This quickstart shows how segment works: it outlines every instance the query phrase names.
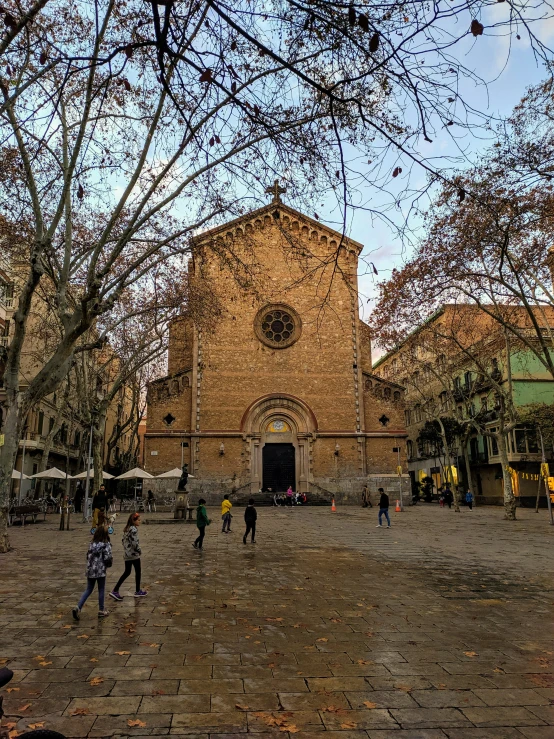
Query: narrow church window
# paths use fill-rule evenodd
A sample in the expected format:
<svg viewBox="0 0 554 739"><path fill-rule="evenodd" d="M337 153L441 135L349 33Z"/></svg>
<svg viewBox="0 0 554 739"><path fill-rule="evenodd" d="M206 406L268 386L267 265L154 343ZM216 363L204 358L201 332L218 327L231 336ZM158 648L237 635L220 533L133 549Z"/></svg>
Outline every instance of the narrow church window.
<svg viewBox="0 0 554 739"><path fill-rule="evenodd" d="M387 387L384 390L384 395L385 399L390 399L391 395L391 389Z"/></svg>
<svg viewBox="0 0 554 739"><path fill-rule="evenodd" d="M163 419L164 423L169 426L172 425L175 420L175 417L170 413L168 413Z"/></svg>

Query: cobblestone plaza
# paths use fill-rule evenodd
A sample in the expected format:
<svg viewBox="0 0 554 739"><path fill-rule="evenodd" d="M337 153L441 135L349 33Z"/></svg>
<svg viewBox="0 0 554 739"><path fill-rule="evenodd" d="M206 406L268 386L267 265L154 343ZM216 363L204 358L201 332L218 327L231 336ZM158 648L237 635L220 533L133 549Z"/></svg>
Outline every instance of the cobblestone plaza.
<svg viewBox="0 0 554 739"><path fill-rule="evenodd" d="M16 733L32 725L57 730L69 737L143 736L181 734L200 739L228 739L252 733L259 739L282 737L348 739L552 739L554 732L553 535L546 513L520 509L518 522L503 521L501 508L480 508L458 514L434 505L392 514L392 529L376 529L375 509L340 508L335 515L327 508L259 509L257 544L242 544L242 509L236 509L232 534L223 536L215 508L202 553L190 547L197 529L190 525L144 525L140 531L146 599L133 599L131 578L122 587L123 603L107 602L111 616L99 623L94 593L76 624L70 613L85 585L86 527L73 518L71 532L58 532L56 518L50 515L46 523L11 528L12 552L2 557L0 576L0 661L16 672L9 693L4 689L6 718ZM114 564L108 578L108 590L123 569L121 538L123 525L120 517L113 536Z"/></svg>

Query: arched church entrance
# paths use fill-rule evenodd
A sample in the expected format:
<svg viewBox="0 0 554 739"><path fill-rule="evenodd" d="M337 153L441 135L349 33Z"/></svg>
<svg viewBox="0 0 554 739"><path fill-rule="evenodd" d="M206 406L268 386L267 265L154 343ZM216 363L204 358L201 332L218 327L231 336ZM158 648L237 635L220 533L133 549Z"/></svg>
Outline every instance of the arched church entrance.
<svg viewBox="0 0 554 739"><path fill-rule="evenodd" d="M265 491L279 492L284 492L290 487L294 490L296 489L295 458L295 446L291 443L286 443L282 444L274 443L266 443L262 449L263 479L262 489Z"/></svg>
<svg viewBox="0 0 554 739"><path fill-rule="evenodd" d="M317 422L311 409L301 400L292 396L281 394L262 397L254 402L244 414L241 425L249 449L251 490L254 491L270 489L275 492L285 492L290 485L295 491L308 492L311 478L311 447L317 428Z"/></svg>

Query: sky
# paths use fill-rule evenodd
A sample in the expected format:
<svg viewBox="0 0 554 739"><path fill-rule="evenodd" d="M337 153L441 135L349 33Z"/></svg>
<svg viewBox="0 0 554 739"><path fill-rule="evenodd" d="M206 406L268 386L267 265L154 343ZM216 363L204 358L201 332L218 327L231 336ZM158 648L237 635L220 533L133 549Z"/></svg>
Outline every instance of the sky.
<svg viewBox="0 0 554 739"><path fill-rule="evenodd" d="M488 82L487 87L466 84L463 93L479 110L488 114L503 117L507 117L523 96L527 88L546 78L547 74L542 62L535 59L532 49L523 32L521 40L507 36L500 38L485 35L474 39L469 37L467 47L462 50L464 63L482 76ZM400 267L413 250L413 244L418 238L418 221L412 221L415 231L412 245L407 244L392 231L389 227L360 210L352 212L349 236L365 245L362 255L374 263L379 273L376 277L364 262L360 260L359 280L360 292L360 311L362 318L367 318L375 299L377 281L387 279L394 267ZM450 137L453 128L438 130L432 144L422 144L421 153L437 157L445 157L445 166L448 157L459 153ZM482 132L477 132L477 137L462 131L459 143L467 152L469 159L486 150L491 142L482 138ZM541 41L548 43L554 40L554 23L542 22L539 29ZM369 188L362 196L378 205L378 195ZM425 176L421 172L421 184L425 183Z"/></svg>

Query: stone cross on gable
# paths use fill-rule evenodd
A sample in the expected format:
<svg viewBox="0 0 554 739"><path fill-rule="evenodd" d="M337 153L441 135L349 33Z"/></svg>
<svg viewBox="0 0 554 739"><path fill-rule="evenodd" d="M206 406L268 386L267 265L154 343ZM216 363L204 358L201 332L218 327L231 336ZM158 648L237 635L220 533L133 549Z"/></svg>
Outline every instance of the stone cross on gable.
<svg viewBox="0 0 554 739"><path fill-rule="evenodd" d="M274 182L273 186L268 187L265 191L267 193L273 195L272 203L281 203L281 194L286 193L286 188L280 186L278 178Z"/></svg>

